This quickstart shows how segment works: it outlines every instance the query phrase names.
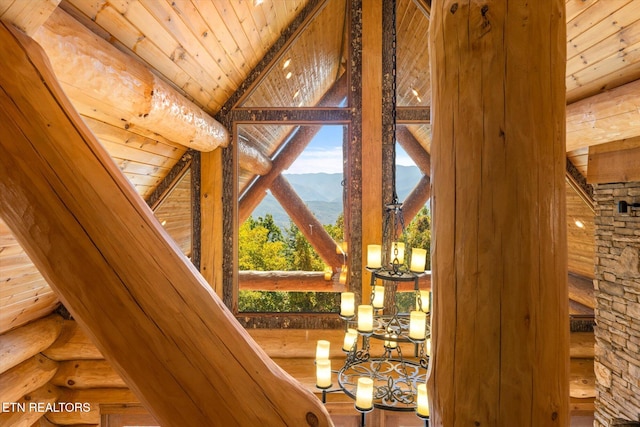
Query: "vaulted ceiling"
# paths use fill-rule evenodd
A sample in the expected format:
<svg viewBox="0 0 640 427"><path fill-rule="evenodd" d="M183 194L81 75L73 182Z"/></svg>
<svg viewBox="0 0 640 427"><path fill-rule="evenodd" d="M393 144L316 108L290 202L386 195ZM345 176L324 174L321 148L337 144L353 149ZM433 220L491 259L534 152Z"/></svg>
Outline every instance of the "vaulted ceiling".
<svg viewBox="0 0 640 427"><path fill-rule="evenodd" d="M180 138L144 125L144 121L128 116L136 111L136 105L129 105L127 94L136 90L127 80L112 80L129 61L138 63L135 76L148 69L170 96L185 98L193 108L214 117L229 108L251 110L288 109L292 111L339 106L339 95L326 106L322 98L335 87L347 69L350 19L347 0L290 0L238 1L152 0L106 1L67 0L40 5L24 0L0 0L0 18L17 24L43 46L65 91L80 114L142 197L148 199L187 154L194 138ZM593 277L593 213L584 179L589 176L589 147L608 145L610 151L640 146L640 2L631 0L566 0L567 35L567 157L575 169L568 179L567 199L570 273L579 279L573 285L573 299L581 308L592 306L584 292ZM0 221L0 333L51 312L59 301L4 224ZM424 0L398 0L398 75L397 106L428 109L430 105L429 57L427 47L429 5ZM271 158L293 127L268 122L244 125L238 132L238 147L258 157ZM183 225L188 216L188 196L177 187L173 205L161 208L182 219L169 222ZM430 124L426 122L403 124L428 153L430 145ZM240 160L240 187L248 185L255 176L255 170ZM92 56L93 74L78 59L84 55ZM169 231L181 236L180 226ZM189 175L180 184L188 187Z"/></svg>

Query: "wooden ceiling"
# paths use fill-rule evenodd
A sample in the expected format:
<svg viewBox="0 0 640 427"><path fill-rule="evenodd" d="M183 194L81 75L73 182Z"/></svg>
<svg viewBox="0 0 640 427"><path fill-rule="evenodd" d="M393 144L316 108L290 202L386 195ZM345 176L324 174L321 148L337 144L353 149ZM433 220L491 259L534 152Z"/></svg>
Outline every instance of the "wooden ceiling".
<svg viewBox="0 0 640 427"><path fill-rule="evenodd" d="M188 142L177 141L122 116L126 102L109 108L98 94L111 88L87 88L94 76L85 73L79 64L69 72L69 60L83 55L79 45L105 53L104 72L109 74L109 58L117 54L138 61L178 95L209 115L215 116L238 91L242 92L237 108L313 108L344 72L348 40L347 0L285 0L244 1L149 0L107 1L65 0L59 3L24 0L0 0L0 17L19 26L44 47L67 95L140 195L147 200L188 150ZM587 178L589 146L619 141L639 147L640 139L640 32L640 2L633 0L567 0L567 156L582 175ZM56 297L0 219L0 333L42 316L56 308ZM399 106L430 107L429 59L427 50L428 8L424 0L398 0L398 79L397 102ZM593 213L574 186L567 186L569 271L593 279ZM272 124L245 126L240 134L247 146L270 158L292 128ZM406 125L427 152L431 143L429 123L413 123ZM185 193L178 188L159 216L171 215L171 203L187 203ZM259 75L251 75L274 45L281 46ZM252 180L251 170L241 171L241 185ZM185 235L184 227L178 227L173 235ZM288 67L283 69L285 60L292 59ZM574 225L581 220L583 228ZM254 83L242 85L248 79Z"/></svg>

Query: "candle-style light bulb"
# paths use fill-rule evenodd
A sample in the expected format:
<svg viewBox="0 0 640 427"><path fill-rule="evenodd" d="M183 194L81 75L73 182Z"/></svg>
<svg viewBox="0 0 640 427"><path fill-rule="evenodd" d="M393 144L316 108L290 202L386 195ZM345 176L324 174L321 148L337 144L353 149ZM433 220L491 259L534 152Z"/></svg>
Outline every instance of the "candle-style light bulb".
<svg viewBox="0 0 640 427"><path fill-rule="evenodd" d="M318 340L317 342L316 353L316 361L321 360L327 360L329 359L330 351L330 342L326 340Z"/></svg>
<svg viewBox="0 0 640 427"><path fill-rule="evenodd" d="M412 272L421 273L425 271L426 261L426 250L418 248L412 248L411 253L411 258L410 269Z"/></svg>
<svg viewBox="0 0 640 427"><path fill-rule="evenodd" d="M357 327L358 331L364 333L368 333L373 331L373 307L370 305L358 305L358 322Z"/></svg>
<svg viewBox="0 0 640 427"><path fill-rule="evenodd" d="M332 387L331 374L331 362L328 358L324 360L316 360L316 385L318 388L325 389Z"/></svg>
<svg viewBox="0 0 640 427"><path fill-rule="evenodd" d="M417 387L417 406L416 410L418 415L422 418L426 418L430 416L430 414L426 384L419 384Z"/></svg>
<svg viewBox="0 0 640 427"><path fill-rule="evenodd" d="M357 410L364 411L370 411L373 407L373 380L369 378L363 377L358 378L356 393L356 401L355 405Z"/></svg>
<svg viewBox="0 0 640 427"><path fill-rule="evenodd" d="M426 313L419 311L410 311L409 338L416 340L424 340L426 336Z"/></svg>
<svg viewBox="0 0 640 427"><path fill-rule="evenodd" d="M353 348L357 340L358 336L357 330L349 328L345 334L344 340L343 341L343 345L342 349L347 352L351 351Z"/></svg>
<svg viewBox="0 0 640 427"><path fill-rule="evenodd" d="M382 264L381 253L381 245L368 245L367 250L367 267L374 269L380 268Z"/></svg>
<svg viewBox="0 0 640 427"><path fill-rule="evenodd" d="M418 310L429 313L430 309L430 292L426 290L420 290L419 293L416 298L416 310Z"/></svg>
<svg viewBox="0 0 640 427"><path fill-rule="evenodd" d="M376 309L380 309L384 307L384 293L385 289L384 286L376 285L374 287L372 306Z"/></svg>
<svg viewBox="0 0 640 427"><path fill-rule="evenodd" d="M353 292L343 292L341 295L341 308L340 315L344 317L352 317L355 313L355 296Z"/></svg>

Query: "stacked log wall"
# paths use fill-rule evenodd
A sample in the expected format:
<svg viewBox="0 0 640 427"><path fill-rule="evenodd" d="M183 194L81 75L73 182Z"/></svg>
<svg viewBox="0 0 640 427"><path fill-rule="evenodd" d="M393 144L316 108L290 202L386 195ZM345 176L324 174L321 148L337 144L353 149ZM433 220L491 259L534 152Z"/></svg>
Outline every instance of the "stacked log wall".
<svg viewBox="0 0 640 427"><path fill-rule="evenodd" d="M65 320L57 314L53 314L0 335L0 400L3 404L0 414L0 425L33 427L50 426L98 426L106 413L105 409L117 405L123 409L142 406L140 401L115 372L92 342L74 320ZM343 334L342 330L286 330L254 329L249 332L262 348L284 369L320 398L320 394L315 387L315 347L318 339L328 339L331 343L331 356L334 370L339 369L345 357L341 349ZM578 332L571 335L572 376L571 381L572 411L575 415L593 409L594 382L592 365L593 357L593 333ZM335 422L357 417L352 401L342 393L327 395L327 405Z"/></svg>

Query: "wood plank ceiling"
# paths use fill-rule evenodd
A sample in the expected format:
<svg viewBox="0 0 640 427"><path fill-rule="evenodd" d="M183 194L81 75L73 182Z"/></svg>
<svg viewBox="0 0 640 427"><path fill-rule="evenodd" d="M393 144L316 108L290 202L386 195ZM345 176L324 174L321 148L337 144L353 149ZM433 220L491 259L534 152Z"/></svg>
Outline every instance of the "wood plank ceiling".
<svg viewBox="0 0 640 427"><path fill-rule="evenodd" d="M30 33L37 41L61 32L54 23L76 21L80 29L65 37L65 44L87 43L86 38L91 36L95 45L108 44L147 67L179 94L213 117L238 89L267 52L299 14L308 13L309 21L272 62L268 73L242 97L239 107L260 108L281 107L295 109L315 106L345 70L347 0L285 0L243 1L149 0L107 1L63 0L40 32ZM640 2L632 0L567 0L567 75L568 135L568 157L583 177L588 176L588 160L590 135L598 130L598 145L626 139L626 144L640 145L640 127L638 123L640 90L630 84L640 78ZM82 88L85 76L79 73L62 83L73 103L140 195L147 199L188 150L184 145L112 115ZM0 334L54 310L59 301L0 219ZM398 11L398 106L430 107L430 82L428 69L426 1L418 0L400 0ZM568 186L569 271L587 279L593 279L593 212L573 186ZM241 142L267 157L272 156L291 129L287 126L262 124L242 127ZM188 205L188 195L178 188L172 201L162 207L161 220L171 215L180 217L173 236L189 234L184 225L189 215L176 207ZM25 0L0 0L0 18L13 22L35 4ZM430 143L429 123L407 123L407 128L428 152ZM600 110L602 104L619 92L614 108ZM254 176L249 170L242 170L241 185L247 185ZM615 119L625 113L626 126ZM622 125L626 131L621 138L619 129ZM286 69L283 62L292 59Z"/></svg>

